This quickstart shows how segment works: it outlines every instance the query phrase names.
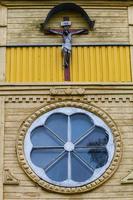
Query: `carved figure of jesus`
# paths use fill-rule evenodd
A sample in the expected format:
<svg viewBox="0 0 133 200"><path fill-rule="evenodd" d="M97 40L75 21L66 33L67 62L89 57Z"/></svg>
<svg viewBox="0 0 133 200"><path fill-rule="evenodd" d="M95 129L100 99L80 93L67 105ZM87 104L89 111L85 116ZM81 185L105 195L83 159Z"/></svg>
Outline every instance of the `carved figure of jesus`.
<svg viewBox="0 0 133 200"><path fill-rule="evenodd" d="M75 31L71 31L69 27L70 27L70 25L66 25L64 26L63 27L63 32L54 30L55 29L48 29L47 31L54 34L61 35L63 38L62 50L63 54L64 62L64 67L67 68L70 66L70 59L72 48L72 36L78 34L83 33L87 31L87 29L83 29Z"/></svg>

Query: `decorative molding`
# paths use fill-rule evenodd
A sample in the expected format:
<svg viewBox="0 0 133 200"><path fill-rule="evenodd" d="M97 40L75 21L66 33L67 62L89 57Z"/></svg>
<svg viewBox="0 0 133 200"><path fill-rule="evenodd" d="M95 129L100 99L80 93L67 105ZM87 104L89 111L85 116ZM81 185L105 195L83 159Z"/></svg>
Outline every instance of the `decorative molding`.
<svg viewBox="0 0 133 200"><path fill-rule="evenodd" d="M35 83L12 83L0 82L0 96L12 97L12 96L16 97L18 96L22 98L23 97L32 96L32 97L37 95L38 96L51 95L51 90L54 95L55 93L55 91L54 90L52 91L52 89L62 90L71 89L72 91L72 93L74 93L78 94L78 93L91 96L93 95L96 96L103 96L108 95L106 96L125 97L131 97L131 94L133 98L133 82L117 83L91 83L82 83L84 82L78 83L74 82L68 83L64 83L60 82L56 83ZM76 93L72 90L76 89ZM77 92L77 89L81 89L79 90Z"/></svg>
<svg viewBox="0 0 133 200"><path fill-rule="evenodd" d="M85 93L85 89L83 88L60 88L62 89L58 88L54 88L50 89L50 95L84 95Z"/></svg>
<svg viewBox="0 0 133 200"><path fill-rule="evenodd" d="M111 8L118 8L122 10L128 9L127 8L127 6L133 5L133 4L132 0L124 1L116 1L112 0L108 1L102 0L98 1L94 1L90 0L88 3L88 1L84 1L82 2L82 6L94 6L99 8L99 5L105 7L103 8L108 8L108 6ZM15 0L9 1L2 0L1 3L1 4L5 5L9 7L22 8L28 7L29 8L33 8L33 6L36 8L45 8L46 6L46 5L50 7L49 2L48 1L44 2L40 1L32 1L34 2L28 1L18 1L16 2ZM51 4L53 5L51 7L57 5L57 1L53 1Z"/></svg>
<svg viewBox="0 0 133 200"><path fill-rule="evenodd" d="M51 99L45 96L43 97L44 96L39 97L41 96L37 97L39 96L9 96L11 97L6 97L5 99L5 103L43 103L44 105L44 102L49 102L50 100Z"/></svg>
<svg viewBox="0 0 133 200"><path fill-rule="evenodd" d="M60 193L79 193L88 191L93 189L102 184L108 179L112 176L118 167L121 159L122 149L121 139L120 134L115 124L108 114L106 113L101 109L95 106L93 106L89 104L84 103L80 101L80 103L75 101L64 101L62 102L58 102L44 106L35 112L30 116L27 119L22 125L20 128L16 148L17 146L17 154L20 165L25 172L31 179L37 183L42 187L47 189L48 190ZM101 177L94 181L86 185L79 187L62 187L53 185L39 178L32 170L28 164L25 158L23 150L24 140L27 131L35 119L36 119L41 115L51 110L60 107L76 107L81 108L93 113L98 116L102 118L108 125L111 129L114 136L115 141L116 145L115 154L113 159L109 167Z"/></svg>
<svg viewBox="0 0 133 200"><path fill-rule="evenodd" d="M9 169L5 169L4 172L4 185L19 185L19 180L11 173Z"/></svg>
<svg viewBox="0 0 133 200"><path fill-rule="evenodd" d="M133 169L128 175L121 180L121 184L133 184Z"/></svg>
<svg viewBox="0 0 133 200"><path fill-rule="evenodd" d="M105 96L101 95L102 96L98 95L94 95L90 96L90 95L83 98L87 100L86 101L94 103L92 102L96 103L98 102L105 103L103 102L112 103L118 103L123 102L121 103L133 102L133 96L129 95L131 96L126 95L122 96L118 95L114 96L116 95L103 95Z"/></svg>
<svg viewBox="0 0 133 200"><path fill-rule="evenodd" d="M96 102L103 103L118 103L122 102L123 103L132 103L133 101L133 96L131 95L106 95L108 94L102 95L97 95L99 94L93 95L86 95L83 89L81 92L80 89L77 93L77 89L76 91L71 89L71 90L65 90L65 89L57 91L57 95L56 93L55 95L56 91L51 89L51 90L52 95L50 96L41 96L35 95L37 96L9 96L5 97L5 103L42 103L48 102L46 103L51 102L67 100L77 100L75 101L81 100L90 103L98 103ZM79 91L80 93L79 95L78 93ZM65 92L66 91L66 94L64 94Z"/></svg>

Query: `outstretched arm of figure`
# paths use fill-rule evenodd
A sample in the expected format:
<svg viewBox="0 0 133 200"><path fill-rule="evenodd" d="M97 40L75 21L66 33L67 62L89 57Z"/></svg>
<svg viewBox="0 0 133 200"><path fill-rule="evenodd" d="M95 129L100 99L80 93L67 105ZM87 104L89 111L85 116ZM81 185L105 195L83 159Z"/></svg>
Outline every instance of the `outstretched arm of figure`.
<svg viewBox="0 0 133 200"><path fill-rule="evenodd" d="M47 29L47 32L59 35L63 35L62 32L51 29Z"/></svg>
<svg viewBox="0 0 133 200"><path fill-rule="evenodd" d="M88 33L88 29L83 29L79 30L72 32L72 36L73 35L84 33Z"/></svg>

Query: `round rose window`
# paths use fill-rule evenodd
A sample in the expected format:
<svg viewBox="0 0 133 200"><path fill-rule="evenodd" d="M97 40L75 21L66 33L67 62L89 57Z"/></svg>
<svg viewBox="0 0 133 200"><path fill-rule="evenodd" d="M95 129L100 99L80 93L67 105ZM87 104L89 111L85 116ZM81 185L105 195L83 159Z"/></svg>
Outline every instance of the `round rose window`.
<svg viewBox="0 0 133 200"><path fill-rule="evenodd" d="M120 134L113 120L102 110L94 106L82 103L65 101L67 102L58 102L41 108L28 117L20 128L17 143L17 152L19 163L28 176L42 187L54 192L67 193L73 193L84 192L95 188L105 182L116 170L119 165L121 157L121 141Z"/></svg>
<svg viewBox="0 0 133 200"><path fill-rule="evenodd" d="M89 183L95 180L101 176L109 166L113 158L115 149L115 145L113 141L113 137L110 129L100 118L93 114L82 109L71 107L66 107L64 108L58 108L48 112L35 120L29 129L26 135L24 142L24 151L26 159L28 163L34 172L42 179L46 181L55 185L62 186L70 187L81 186Z"/></svg>

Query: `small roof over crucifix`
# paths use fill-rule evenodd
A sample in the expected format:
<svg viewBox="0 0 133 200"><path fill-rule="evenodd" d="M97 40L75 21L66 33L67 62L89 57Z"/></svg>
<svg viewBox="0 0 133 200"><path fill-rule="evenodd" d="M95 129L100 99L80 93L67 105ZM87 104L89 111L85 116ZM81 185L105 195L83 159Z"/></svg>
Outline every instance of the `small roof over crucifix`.
<svg viewBox="0 0 133 200"><path fill-rule="evenodd" d="M41 29L43 29L43 32L46 28L47 24L48 24L50 19L60 12L63 11L69 11L74 12L72 11L79 13L84 20L87 24L88 28L88 30L93 30L95 22L96 21L91 20L90 18L83 8L78 5L74 3L62 3L60 4L59 4L52 8L49 12L43 24L41 24ZM66 19L66 20L63 21L70 21Z"/></svg>

